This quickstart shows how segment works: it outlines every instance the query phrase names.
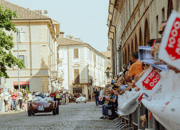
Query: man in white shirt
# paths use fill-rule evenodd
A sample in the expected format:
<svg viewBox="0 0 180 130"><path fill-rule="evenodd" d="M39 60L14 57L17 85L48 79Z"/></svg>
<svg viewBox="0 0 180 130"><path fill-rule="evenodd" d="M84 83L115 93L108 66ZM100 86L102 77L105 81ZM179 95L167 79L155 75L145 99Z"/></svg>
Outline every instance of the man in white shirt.
<svg viewBox="0 0 180 130"><path fill-rule="evenodd" d="M29 92L28 97L28 102L31 102L32 100L32 96L31 92Z"/></svg>
<svg viewBox="0 0 180 130"><path fill-rule="evenodd" d="M22 105L23 99L22 88L20 88L20 91L18 93L18 102L20 110L22 111Z"/></svg>

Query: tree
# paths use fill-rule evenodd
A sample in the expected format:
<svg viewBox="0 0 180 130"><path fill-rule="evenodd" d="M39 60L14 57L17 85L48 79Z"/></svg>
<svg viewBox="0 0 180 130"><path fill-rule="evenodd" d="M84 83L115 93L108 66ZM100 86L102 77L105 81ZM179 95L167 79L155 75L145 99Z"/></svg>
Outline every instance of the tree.
<svg viewBox="0 0 180 130"><path fill-rule="evenodd" d="M29 89L27 85L25 89L27 93L28 96L29 92Z"/></svg>
<svg viewBox="0 0 180 130"><path fill-rule="evenodd" d="M14 46L12 32L11 35L6 35L5 31L3 30L17 32L15 25L12 21L11 21L13 17L16 18L17 18L16 12L12 12L11 10L7 8L4 10L3 6L0 5L0 77L2 77L9 78L9 77L6 71L7 71L7 66L11 68L13 64L15 66L17 65L20 69L25 68L25 66L22 60L17 59L16 57L12 55L11 50Z"/></svg>

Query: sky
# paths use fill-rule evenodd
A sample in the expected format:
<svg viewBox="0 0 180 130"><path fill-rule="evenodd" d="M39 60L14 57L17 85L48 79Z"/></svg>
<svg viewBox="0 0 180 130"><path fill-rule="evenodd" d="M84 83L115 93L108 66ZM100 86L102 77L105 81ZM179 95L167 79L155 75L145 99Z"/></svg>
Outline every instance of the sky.
<svg viewBox="0 0 180 130"><path fill-rule="evenodd" d="M108 28L106 24L107 24L108 11L109 0L6 0L12 3L16 4L25 8L29 8L31 10L41 10L44 14L44 10L48 10L48 16L53 19L59 22L60 22L60 31L61 31L65 32L64 36L69 35L73 36L75 38L80 38L84 42L89 44L94 48L99 51L107 51L108 43Z"/></svg>

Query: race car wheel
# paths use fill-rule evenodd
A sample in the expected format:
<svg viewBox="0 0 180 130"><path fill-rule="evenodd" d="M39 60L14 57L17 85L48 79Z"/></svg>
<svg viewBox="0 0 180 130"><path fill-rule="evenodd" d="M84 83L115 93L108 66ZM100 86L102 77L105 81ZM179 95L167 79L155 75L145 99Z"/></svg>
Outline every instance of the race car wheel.
<svg viewBox="0 0 180 130"><path fill-rule="evenodd" d="M76 103L78 103L77 101Z"/></svg>
<svg viewBox="0 0 180 130"><path fill-rule="evenodd" d="M53 109L53 115L56 115L56 109Z"/></svg>
<svg viewBox="0 0 180 130"><path fill-rule="evenodd" d="M85 102L86 104L86 101Z"/></svg>
<svg viewBox="0 0 180 130"><path fill-rule="evenodd" d="M56 109L56 114L59 114L59 104L58 107Z"/></svg>
<svg viewBox="0 0 180 130"><path fill-rule="evenodd" d="M28 116L31 116L32 112L31 108L29 111L28 109Z"/></svg>

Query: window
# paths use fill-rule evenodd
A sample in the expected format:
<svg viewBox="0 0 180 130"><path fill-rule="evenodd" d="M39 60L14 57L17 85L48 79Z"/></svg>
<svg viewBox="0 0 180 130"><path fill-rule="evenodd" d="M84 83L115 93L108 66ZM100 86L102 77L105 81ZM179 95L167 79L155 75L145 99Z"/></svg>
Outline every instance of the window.
<svg viewBox="0 0 180 130"><path fill-rule="evenodd" d="M158 16L156 16L156 38L158 38Z"/></svg>
<svg viewBox="0 0 180 130"><path fill-rule="evenodd" d="M79 58L78 55L78 49L74 49L74 58Z"/></svg>
<svg viewBox="0 0 180 130"><path fill-rule="evenodd" d="M96 54L94 54L94 61L96 64Z"/></svg>
<svg viewBox="0 0 180 130"><path fill-rule="evenodd" d="M74 83L76 84L80 83L79 80L79 69L74 69Z"/></svg>
<svg viewBox="0 0 180 130"><path fill-rule="evenodd" d="M162 12L162 21L165 21L165 12L163 7Z"/></svg>
<svg viewBox="0 0 180 130"><path fill-rule="evenodd" d="M19 55L19 59L24 61L23 62L25 65L24 56L25 55ZM18 56L17 57L18 59Z"/></svg>
<svg viewBox="0 0 180 130"><path fill-rule="evenodd" d="M59 58L63 59L64 57L64 50L59 50Z"/></svg>

